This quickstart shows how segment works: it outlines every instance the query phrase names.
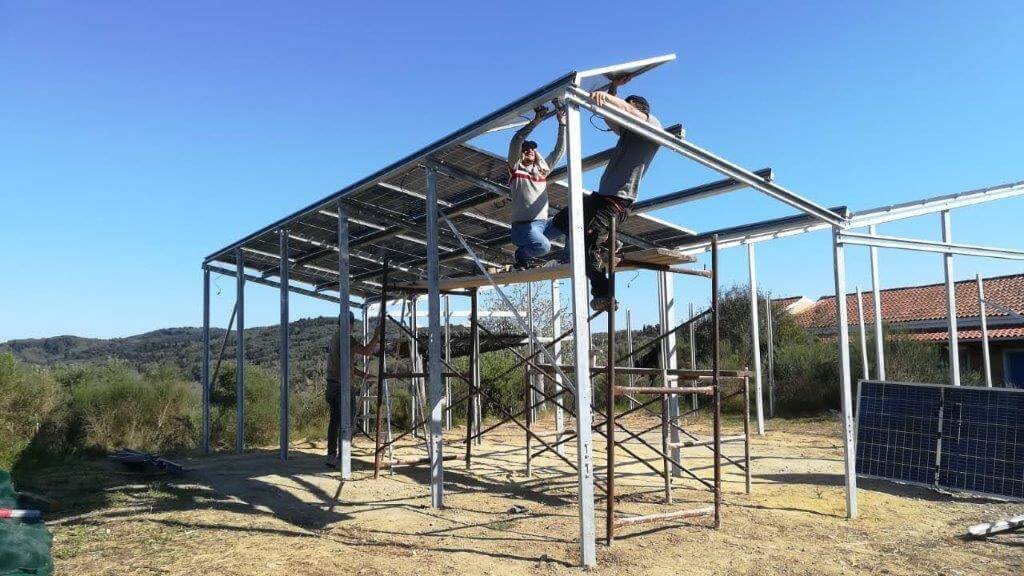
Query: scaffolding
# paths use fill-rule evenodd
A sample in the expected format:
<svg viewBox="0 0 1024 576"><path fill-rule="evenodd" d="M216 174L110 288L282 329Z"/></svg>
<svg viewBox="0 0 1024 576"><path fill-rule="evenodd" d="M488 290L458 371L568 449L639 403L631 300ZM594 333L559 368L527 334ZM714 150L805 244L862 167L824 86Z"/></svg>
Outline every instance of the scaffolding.
<svg viewBox="0 0 1024 576"><path fill-rule="evenodd" d="M847 516L857 514L844 247L848 245L870 246L876 320L879 316L877 247L923 250L942 254L948 283L952 283L952 255L960 254L1024 260L1024 252L952 243L949 231L949 209L1024 194L1024 182L855 213L843 207L828 209L777 184L772 169L749 171L682 138L677 130L658 128L593 99L590 92L605 89L615 80L642 75L676 58L670 55L601 68L569 73L463 128L317 202L207 256L203 262L203 450L209 452L210 352L210 273L235 276L237 295L232 317L237 332L236 451L244 451L244 291L248 281L281 290L281 395L286 404L288 380L288 299L291 292L338 304L342 320L354 309L378 304L382 339L389 322L414 339L417 333L387 314L388 303L425 294L428 305L426 366L412 371L425 382L419 419L411 429L426 425L424 462L429 464L431 505L444 506L444 424L453 407L464 403L467 423L463 460L472 466L472 447L487 431L481 416L481 400L489 393L479 377L480 331L478 292L489 285L506 304L528 339L527 353L512 349L527 373L522 411L502 414L502 420L522 428L528 439L527 460L551 452L577 473L581 564L596 565L595 486L605 493L607 543L613 543L616 527L708 515L716 528L721 522L721 467L723 459L745 471L749 491L749 405L754 404L758 433L764 433L761 362L756 356L752 370L723 370L718 361L718 253L724 248L747 245L751 290L751 328L755 338L759 331L754 245L762 241L831 228L840 359ZM588 312L584 268L583 173L608 163L609 150L583 156L581 110L589 112L723 175L724 179L645 199L632 206L633 216L608 236L623 241L622 263L610 248L607 269L614 285L615 272L628 267L654 271L658 277L661 365L653 371L625 363L646 347L615 359L615 313L607 314L609 355L605 366L592 366L590 324L598 315ZM508 187L501 184L506 159L467 144L477 136L519 125L522 114L556 100L566 107L567 164L548 175L551 204L570 209L566 247L570 264L521 273L491 273L508 260ZM622 417L636 409L657 414L662 438L660 449L644 441L661 459L661 468L634 455L665 480L665 501L671 501L672 477L691 476L714 494L711 507L641 516L618 516L615 507L615 457L632 450L616 436L639 437L622 425ZM701 233L655 218L652 211L749 187L796 209L797 215ZM509 283L551 280L553 308L560 302L556 279L569 278L571 328L563 332L561 322L552 325L550 341L543 343L499 287ZM442 296L470 298L471 349L468 369L462 373L442 351ZM714 327L712 369L677 368L675 334L707 316ZM711 309L675 326L672 277L676 274L707 276L711 283ZM720 409L726 383L740 385L726 394L748 397L742 460L723 457ZM383 454L400 437L387 437L383 428L388 377L410 377L388 374L384 352L377 359L374 471L407 463ZM875 225L931 213L943 213L942 243L877 235ZM351 373L341 370L340 477L352 478ZM705 445L714 453L713 479L700 478L680 460L680 448ZM684 427L680 418L700 408L697 397L708 397L714 423L711 438L699 438ZM532 412L544 403L555 406L557 431L553 443L532 430ZM608 463L603 483L594 476L593 434L605 437ZM955 304L950 292L951 380L957 382ZM711 252L711 270L699 270L678 265L703 252ZM466 398L449 398L445 379L455 378L468 386ZM592 378L602 373L606 380L604 408L593 398ZM288 458L287 409L281 410L280 458ZM348 362L351 329L340 321L342 365ZM885 379L880 322L876 321L877 372ZM617 386L618 374L651 379L656 384ZM615 409L618 397L632 398L632 407L620 413ZM572 357L562 358L559 343L572 338ZM680 413L679 397L692 396L693 408ZM577 446L575 462L561 448L570 440ZM654 262L646 256L670 253L674 261ZM564 426L566 413L576 420L571 430ZM533 382L551 382L553 393ZM867 226L868 234L850 232Z"/></svg>

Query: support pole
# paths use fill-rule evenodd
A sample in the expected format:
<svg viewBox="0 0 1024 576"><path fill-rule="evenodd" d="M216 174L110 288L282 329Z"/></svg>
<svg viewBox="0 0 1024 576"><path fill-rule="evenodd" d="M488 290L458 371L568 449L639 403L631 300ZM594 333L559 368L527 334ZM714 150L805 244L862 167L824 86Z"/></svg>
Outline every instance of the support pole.
<svg viewBox="0 0 1024 576"><path fill-rule="evenodd" d="M524 385L523 398L525 413L526 431L525 444L526 455L525 459L526 467L525 473L527 477L532 477L532 448L533 426L536 414L534 406L534 382L531 367L528 363L524 365ZM528 282L526 303L527 307L527 325L531 336L535 329L533 306L532 282ZM528 335L528 354L531 358L535 351L532 337Z"/></svg>
<svg viewBox="0 0 1024 576"><path fill-rule="evenodd" d="M758 434L763 435L765 431L764 420L762 386L762 376L759 327L758 298L758 293L756 272L755 251L753 244L747 244L750 293L751 334L755 382L755 400Z"/></svg>
<svg viewBox="0 0 1024 576"><path fill-rule="evenodd" d="M562 363L561 342L558 338L562 330L562 312L560 300L560 280L551 280L551 333L552 337L551 356L556 364ZM560 402L555 405L556 454L564 456L564 446L562 442L564 434L564 411ZM554 375L554 397L561 398L562 388L562 379L560 371L556 371Z"/></svg>
<svg viewBox="0 0 1024 576"><path fill-rule="evenodd" d="M766 348L767 354L767 368L768 410L767 412L769 420L775 417L774 405L775 401L775 383L774 360L774 323L773 310L770 294L766 294L765 301L766 317L767 339L768 340Z"/></svg>
<svg viewBox="0 0 1024 576"><path fill-rule="evenodd" d="M690 364L690 369L697 370L695 339L695 322L693 321L695 317L693 305L691 302L689 305L689 326ZM692 405L691 409L694 411L698 410L699 406L699 399L697 394L692 394Z"/></svg>
<svg viewBox="0 0 1024 576"><path fill-rule="evenodd" d="M720 368L720 324L719 301L719 262L718 235L713 235L711 243L712 275L711 299L712 315L712 368L713 390L713 434L714 456L714 528L719 528L721 523L722 488L721 457L721 388L719 376ZM754 292L754 300L756 303L756 292ZM752 277L753 279L753 266L751 266ZM751 263L753 262L751 250Z"/></svg>
<svg viewBox="0 0 1024 576"><path fill-rule="evenodd" d="M661 348L662 382L665 387L678 387L678 378L667 371L677 369L677 362L674 311L674 285L672 276L669 272L660 271L655 274L658 285L659 317L660 331L666 334L660 344ZM668 437L667 442L671 447L671 461L676 462L681 462L680 436L678 427L680 415L678 396L670 395L664 400L665 418L676 426L667 426ZM683 472L680 466L672 463L671 471L674 476L682 477ZM666 494L670 488L670 481L666 480Z"/></svg>
<svg viewBox="0 0 1024 576"><path fill-rule="evenodd" d="M451 364L451 349L450 342L451 338L450 323L451 319L450 296L444 295L444 359L446 364ZM449 409L452 403L451 386L450 378L445 375L444 380L445 404L445 430L451 430L452 426L451 415L452 411Z"/></svg>
<svg viewBox="0 0 1024 576"><path fill-rule="evenodd" d="M627 366L631 368L635 367L635 361L633 357L633 347L631 311L627 308L625 312L626 326L626 338L628 357L628 362ZM636 377L633 373L628 376L628 385L633 387L636 383ZM629 395L629 408L636 408L637 402L633 395Z"/></svg>
<svg viewBox="0 0 1024 576"><path fill-rule="evenodd" d="M429 337L428 346L428 396L430 419L430 455L431 504L433 508L443 508L443 435L442 422L444 410L444 385L442 371L442 350L439 254L438 209L437 175L434 170L426 169L426 209L427 257L428 311Z"/></svg>
<svg viewBox="0 0 1024 576"><path fill-rule="evenodd" d="M983 363L985 382L987 387L992 387L992 381L991 364L986 313L987 315L984 293L983 279L979 273L976 278L979 306L979 316L982 339L982 345Z"/></svg>
<svg viewBox="0 0 1024 576"><path fill-rule="evenodd" d="M279 455L282 460L288 460L289 436L289 320L289 250L288 233L286 229L280 229L279 234L279 275L280 283L279 364L280 372Z"/></svg>
<svg viewBox="0 0 1024 576"><path fill-rule="evenodd" d="M202 454L209 454L210 450L210 392L211 388L210 369L210 271L204 268L203 273L203 330L202 335L203 339L202 358Z"/></svg>
<svg viewBox="0 0 1024 576"><path fill-rule="evenodd" d="M236 265L237 269L236 282L237 333L236 342L236 430L235 447L236 453L241 454L244 450L245 412L245 356L244 333L244 296L245 286L244 263L242 252L240 248L236 252Z"/></svg>
<svg viewBox="0 0 1024 576"><path fill-rule="evenodd" d="M471 383L466 409L466 432L465 463L467 471L471 466L473 437L476 432L475 422L476 418L475 414L476 400L479 382L477 366L479 359L478 290L474 287L470 293L471 306L470 311L470 342L469 368Z"/></svg>
<svg viewBox="0 0 1024 576"><path fill-rule="evenodd" d="M352 380L352 352L351 348L352 326L350 319L349 225L347 207L339 200L337 225L338 265L340 312L339 378L340 390L338 401L340 416L338 446L340 461L341 480L351 479L352 435L352 413L354 409L351 402ZM382 314L384 303L382 300Z"/></svg>
<svg viewBox="0 0 1024 576"><path fill-rule="evenodd" d="M615 317L615 255L617 223L616 216L611 216L609 226L606 270L608 274L608 297L610 304L606 312L607 318L606 393L606 445L607 475L606 482L607 492L606 535L608 547L614 543L615 512L616 493L615 486L615 431L616 421L615 390L616 386L615 375L615 338L616 334Z"/></svg>
<svg viewBox="0 0 1024 576"><path fill-rule="evenodd" d="M387 293L389 263L386 257L383 262L383 271L381 281L381 292L378 319L379 343L375 422L374 478L378 478L381 465L381 439L383 422L382 415L382 408L385 395L386 351L386 327L388 292ZM388 425L390 430L390 404L389 407Z"/></svg>
<svg viewBox="0 0 1024 576"><path fill-rule="evenodd" d="M862 362L862 379L866 380L870 378L869 373L869 365L867 349L863 301L862 293L859 286L856 287L857 301L857 305L859 332L860 349Z"/></svg>
<svg viewBox="0 0 1024 576"><path fill-rule="evenodd" d="M855 451L850 368L848 316L847 311L844 246L838 242L840 228L833 228L833 248L835 287L837 316L837 339L839 348L840 366L841 404L843 421L844 467L846 485L847 518L855 518L857 514Z"/></svg>
<svg viewBox="0 0 1024 576"><path fill-rule="evenodd" d="M875 351L876 355L876 379L884 381L886 377L885 368L885 362L882 309L881 302L878 263L878 248L873 246L869 248L874 314ZM867 232L872 236L876 235L876 225L870 225Z"/></svg>
<svg viewBox="0 0 1024 576"><path fill-rule="evenodd" d="M671 473L681 474L681 470L676 471L678 467L668 461L680 462L680 449L678 443L672 441L671 448L671 458L662 457L663 465L664 499L665 503L671 503L672 489ZM663 395L660 400L661 408L661 429L662 453L668 456L670 443L670 428L678 438L678 429L669 426L670 422L679 423L672 420L669 405L669 395ZM665 272L658 272L656 276L658 287L657 291L659 304L659 326L661 333L671 329L667 320L668 307L667 301ZM667 338L663 338L659 344L661 387L670 387L669 373L669 347ZM673 378L672 383L676 383L677 379Z"/></svg>
<svg viewBox="0 0 1024 576"><path fill-rule="evenodd" d="M574 363L576 414L578 491L580 528L580 556L582 565L590 569L596 565L595 521L594 512L594 488L592 442L592 391L589 366L590 350L588 335L587 281L584 268L586 255L584 251L583 186L581 130L579 106L571 105L566 108L567 136L567 169L569 189L570 229L568 233L571 258L571 277L574 332Z"/></svg>
<svg viewBox="0 0 1024 576"><path fill-rule="evenodd" d="M947 310L949 341L949 358L950 384L960 386L959 351L958 333L956 312L955 281L953 267L953 255L948 253L943 255L947 298ZM951 217L949 209L941 212L942 234L943 242L952 243L951 224Z"/></svg>

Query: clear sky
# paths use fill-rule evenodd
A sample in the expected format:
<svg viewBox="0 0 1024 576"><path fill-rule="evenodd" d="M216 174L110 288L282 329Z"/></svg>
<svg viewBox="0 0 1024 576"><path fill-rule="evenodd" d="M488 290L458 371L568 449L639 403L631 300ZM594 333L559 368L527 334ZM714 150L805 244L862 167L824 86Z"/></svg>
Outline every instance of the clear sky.
<svg viewBox="0 0 1024 576"><path fill-rule="evenodd" d="M180 2L0 2L0 340L70 334L108 338L201 322L201 260L206 254L375 170L572 69L583 69L673 52L679 59L623 89L644 94L664 124L682 121L692 141L750 169L772 166L780 183L826 206L846 205L855 210L1024 179L1023 4L1014 2L739 2L501 3ZM758 245L760 284L775 294L817 297L833 290L829 234L822 232ZM666 210L659 215L699 231L788 214L792 210L752 191ZM1024 248L1024 198L954 212L953 229L956 241ZM941 256L881 252L882 284L887 287L942 281ZM662 150L640 192L646 198L717 178ZM620 294L640 322L656 319L650 280L624 276ZM246 296L248 325L277 323L277 293L254 285ZM1020 263L957 258L957 278L1021 272ZM938 215L914 223L882 226L881 233L939 238ZM721 256L725 284L746 282L746 250L733 248ZM233 299L233 279L218 278L213 303L214 325L224 325ZM865 249L849 249L849 286L870 286ZM334 306L296 296L292 317L334 313ZM706 288L698 278L678 282L681 301L706 302ZM610 137L588 128L583 135L588 152L608 146Z"/></svg>

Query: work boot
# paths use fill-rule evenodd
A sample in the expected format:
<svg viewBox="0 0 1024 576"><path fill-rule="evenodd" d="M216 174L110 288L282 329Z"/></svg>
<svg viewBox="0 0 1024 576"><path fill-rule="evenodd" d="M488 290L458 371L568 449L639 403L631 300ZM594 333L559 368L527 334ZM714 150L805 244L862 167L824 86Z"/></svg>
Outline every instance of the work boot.
<svg viewBox="0 0 1024 576"><path fill-rule="evenodd" d="M543 266L544 261L538 258L529 258L524 260L516 260L513 266L513 270L521 271L539 267Z"/></svg>
<svg viewBox="0 0 1024 576"><path fill-rule="evenodd" d="M328 468L337 469L339 464L338 457L333 455L329 455L325 461L325 464Z"/></svg>

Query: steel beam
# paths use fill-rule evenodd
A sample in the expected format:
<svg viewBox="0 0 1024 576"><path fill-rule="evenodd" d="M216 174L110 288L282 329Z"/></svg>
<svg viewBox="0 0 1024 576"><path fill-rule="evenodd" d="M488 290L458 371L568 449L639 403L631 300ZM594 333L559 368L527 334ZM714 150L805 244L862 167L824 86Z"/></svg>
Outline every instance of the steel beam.
<svg viewBox="0 0 1024 576"><path fill-rule="evenodd" d="M878 256L877 247L871 245L869 249L874 315L874 328L876 363L876 380L885 381L885 360L882 307L880 291ZM868 234L875 237L877 234L875 225L868 225Z"/></svg>
<svg viewBox="0 0 1024 576"><path fill-rule="evenodd" d="M592 429L592 393L589 364L590 348L587 319L589 315L585 266L584 242L582 152L580 110L575 104L566 107L570 226L568 237L571 257L571 277L574 332L574 359L576 416L578 489L580 532L580 556L583 567L590 568L596 566L596 556Z"/></svg>
<svg viewBox="0 0 1024 576"><path fill-rule="evenodd" d="M844 248L839 239L839 228L833 228L833 249L836 305L837 315L837 341L839 349L840 365L841 404L843 421L844 465L847 511L847 518L854 518L858 515L856 484L855 447L850 367L848 316L846 300L846 277Z"/></svg>
<svg viewBox="0 0 1024 576"><path fill-rule="evenodd" d="M634 203L629 209L632 214L649 212L670 207L678 204L695 201L712 197L748 187L734 178L726 178L655 197ZM774 174L772 168L763 168L752 173L765 181L774 181Z"/></svg>
<svg viewBox="0 0 1024 576"><path fill-rule="evenodd" d="M955 279L953 267L953 254L948 252L943 255L947 302L947 311L949 342L949 360L950 380L952 385L959 386L960 384L958 327L957 326L955 289ZM943 210L941 214L941 222L943 243L952 244L951 223L950 210Z"/></svg>
<svg viewBox="0 0 1024 576"><path fill-rule="evenodd" d="M874 236L848 232L844 232L838 237L841 244L872 246L886 248L928 252L952 255L960 255L1015 260L1024 260L1024 251L1012 250L999 248L959 244L951 242L937 242L917 239L886 236L878 235Z"/></svg>
<svg viewBox="0 0 1024 576"><path fill-rule="evenodd" d="M765 431L763 403L763 394L759 323L758 302L758 293L754 244L747 245L750 292L749 298L750 308L752 350L755 380L755 401L758 435L764 435Z"/></svg>
<svg viewBox="0 0 1024 576"><path fill-rule="evenodd" d="M337 244L339 249L338 266L339 288L339 356L340 373L339 377L340 391L338 400L340 419L338 430L339 436L338 440L339 462L342 480L351 479L352 435L352 414L355 407L351 405L352 375L352 352L351 348L352 326L350 319L349 251L350 237L347 209L343 202L338 201Z"/></svg>
<svg viewBox="0 0 1024 576"><path fill-rule="evenodd" d="M280 381L279 422L279 455L282 460L287 460L289 444L289 325L290 318L289 309L289 293L288 289L289 279L289 247L287 230L281 229L279 233L280 269L279 276L281 285L280 290L279 356Z"/></svg>
<svg viewBox="0 0 1024 576"><path fill-rule="evenodd" d="M236 263L236 305L237 309L236 365L236 430L235 447L236 453L242 454L244 450L245 415L245 378L244 297L246 276L244 270L244 259L241 249L235 251Z"/></svg>
<svg viewBox="0 0 1024 576"><path fill-rule="evenodd" d="M210 368L210 274L209 269L203 269L203 301L202 364L202 454L210 454L210 393L211 387Z"/></svg>
<svg viewBox="0 0 1024 576"><path fill-rule="evenodd" d="M853 214L850 219L850 228L855 228L874 225L953 209L1017 196L1024 195L1024 181L974 190L919 200L883 207L860 211Z"/></svg>
<svg viewBox="0 0 1024 576"><path fill-rule="evenodd" d="M991 361L990 356L989 342L986 313L987 314L984 292L983 279L979 273L976 278L979 307L979 319L981 328L982 340L983 363L985 382L987 387L992 387Z"/></svg>
<svg viewBox="0 0 1024 576"><path fill-rule="evenodd" d="M623 111L595 103L587 92L574 87L569 87L567 98L576 104L586 108L608 120L613 122L681 155L743 183L820 220L836 226L846 226L847 220L823 207L753 173L669 133L661 128L657 128Z"/></svg>
<svg viewBox="0 0 1024 576"><path fill-rule="evenodd" d="M439 282L440 277L438 239L439 235L437 177L436 172L428 169L426 173L426 223L428 244L427 249L427 268L429 327L428 358L429 383L428 396L430 415L430 461L431 503L433 508L443 508L443 434L442 423L444 407L444 394L442 370L441 313Z"/></svg>

